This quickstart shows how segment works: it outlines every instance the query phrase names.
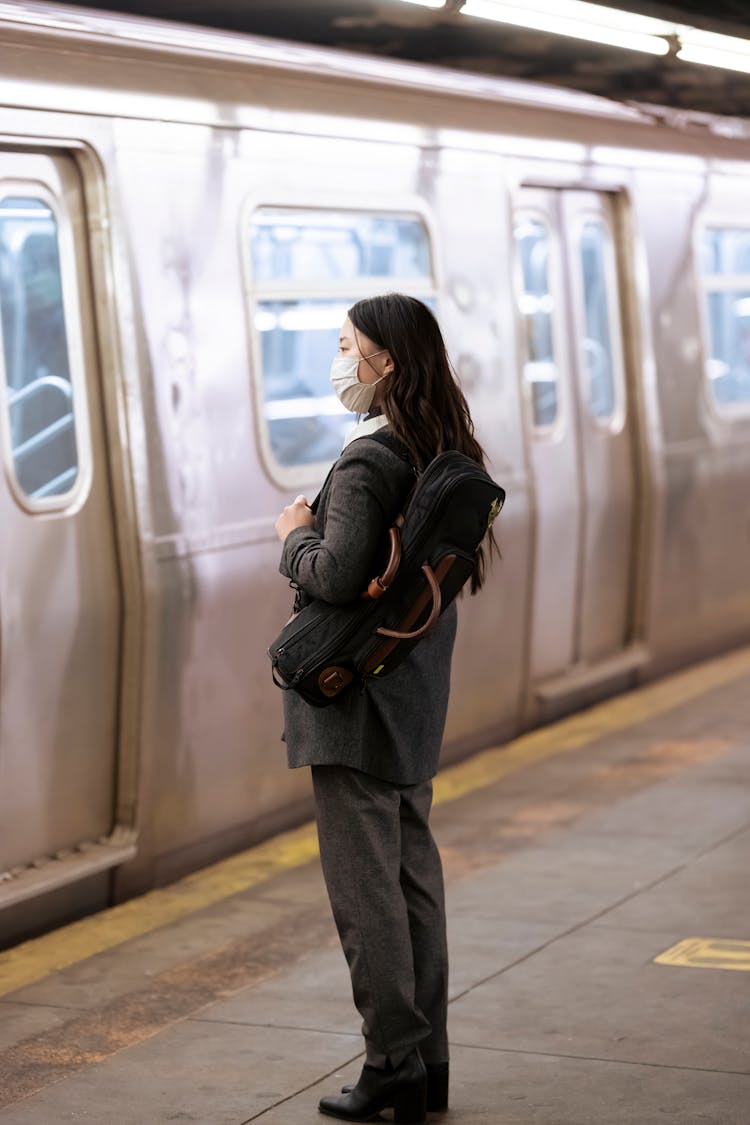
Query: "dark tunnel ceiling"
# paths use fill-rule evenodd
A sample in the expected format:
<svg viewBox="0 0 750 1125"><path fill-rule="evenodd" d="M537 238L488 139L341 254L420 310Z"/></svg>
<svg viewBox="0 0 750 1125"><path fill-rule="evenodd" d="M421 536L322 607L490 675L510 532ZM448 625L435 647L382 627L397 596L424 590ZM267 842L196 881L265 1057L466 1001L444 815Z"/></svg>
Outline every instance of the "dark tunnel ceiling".
<svg viewBox="0 0 750 1125"><path fill-rule="evenodd" d="M488 74L517 77L575 88L624 100L633 100L750 118L750 75L537 32L390 0L269 0L249 3L243 0L157 0L153 2L134 1L83 6L113 10L417 61ZM612 0L611 6L709 30L750 39L750 0L683 0L678 4L653 0ZM449 0L455 8L461 0Z"/></svg>

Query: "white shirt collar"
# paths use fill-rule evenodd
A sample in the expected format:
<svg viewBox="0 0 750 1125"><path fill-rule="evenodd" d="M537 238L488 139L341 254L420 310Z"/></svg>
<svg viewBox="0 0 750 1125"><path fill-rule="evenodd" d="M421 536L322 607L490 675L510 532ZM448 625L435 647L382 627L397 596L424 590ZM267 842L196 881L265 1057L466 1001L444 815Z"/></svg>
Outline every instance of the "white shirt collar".
<svg viewBox="0 0 750 1125"><path fill-rule="evenodd" d="M360 437L365 436L374 432L388 424L388 420L385 414L380 414L370 418L363 418L352 424L351 428L346 433L342 449L346 447L352 441Z"/></svg>

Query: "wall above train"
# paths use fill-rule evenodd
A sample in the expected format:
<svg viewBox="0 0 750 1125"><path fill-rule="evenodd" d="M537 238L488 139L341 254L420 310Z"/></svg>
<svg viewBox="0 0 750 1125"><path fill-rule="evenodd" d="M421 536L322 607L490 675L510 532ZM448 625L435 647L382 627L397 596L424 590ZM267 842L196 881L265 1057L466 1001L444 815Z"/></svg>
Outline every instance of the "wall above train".
<svg viewBox="0 0 750 1125"><path fill-rule="evenodd" d="M394 0L271 0L249 3L242 0L196 0L188 5L181 0L108 0L103 4L73 0L78 6L105 9L350 50L450 67L460 70L550 83L626 101L630 100L731 116L750 116L750 74L678 60L676 42L665 57L467 16L460 11L467 0L445 0L444 7L429 8ZM700 30L748 39L746 0L681 0L677 3L654 0L610 0L608 6Z"/></svg>

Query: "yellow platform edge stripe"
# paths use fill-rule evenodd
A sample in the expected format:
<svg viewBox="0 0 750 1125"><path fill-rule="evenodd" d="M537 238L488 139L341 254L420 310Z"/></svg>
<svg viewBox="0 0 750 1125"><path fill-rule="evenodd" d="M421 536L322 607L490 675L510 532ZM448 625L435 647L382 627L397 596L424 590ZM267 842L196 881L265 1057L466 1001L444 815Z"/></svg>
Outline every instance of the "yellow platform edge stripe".
<svg viewBox="0 0 750 1125"><path fill-rule="evenodd" d="M316 858L319 852L314 821L190 874L168 887L153 890L0 953L0 996L4 996L71 965L196 912ZM617 731L626 729L691 701L715 689L750 674L750 645L638 688L495 747L480 752L465 761L440 771L434 782L434 803L443 804L489 786L510 774L567 751L579 749Z"/></svg>
<svg viewBox="0 0 750 1125"><path fill-rule="evenodd" d="M750 940L689 937L682 940L653 959L655 963L675 966L720 969L739 971L750 971Z"/></svg>

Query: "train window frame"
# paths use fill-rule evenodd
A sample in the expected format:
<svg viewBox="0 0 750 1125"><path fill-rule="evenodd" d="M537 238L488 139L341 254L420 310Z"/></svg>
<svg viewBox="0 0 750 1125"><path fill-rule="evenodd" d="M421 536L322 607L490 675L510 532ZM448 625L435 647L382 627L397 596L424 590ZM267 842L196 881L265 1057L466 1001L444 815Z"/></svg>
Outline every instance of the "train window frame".
<svg viewBox="0 0 750 1125"><path fill-rule="evenodd" d="M623 328L622 298L614 232L609 217L602 211L589 207L584 207L575 212L570 232L571 266L572 299L575 303L573 318L577 327L576 338L573 342L578 366L581 408L589 424L604 433L615 434L622 432L626 424L627 410L625 342ZM583 231L591 223L598 225L606 234L604 246L604 269L613 371L614 406L611 413L605 417L596 416L590 408L590 401L586 359L582 345L586 327L586 312L581 248Z"/></svg>
<svg viewBox="0 0 750 1125"><path fill-rule="evenodd" d="M71 391L71 403L78 469L74 482L66 492L45 497L35 497L26 492L18 478L13 452L10 419L10 400L1 322L0 327L0 431L3 471L12 496L18 505L30 515L69 514L80 509L89 493L93 476L93 470L83 336L79 305L80 295L76 257L75 237L67 210L49 184L36 178L3 177L0 181L0 204L7 198L23 197L36 199L48 206L55 220L61 285L61 294Z"/></svg>
<svg viewBox="0 0 750 1125"><path fill-rule="evenodd" d="M439 320L442 307L442 271L434 216L425 201L416 196L401 196L384 201L381 195L360 195L353 207L350 196L340 197L327 193L322 197L315 193L279 193L268 196L250 195L245 199L240 212L239 242L242 266L256 438L262 461L272 482L286 490L316 482L324 476L333 461L325 460L294 465L283 465L274 455L265 413L264 381L261 338L255 326L255 315L264 300L342 300L350 304L360 298L394 291L399 281L416 297L433 301ZM354 214L392 219L419 220L426 236L430 262L430 279L356 278L349 282L330 282L315 290L312 282L276 281L256 281L250 244L254 216L260 210L272 210L317 213L324 212Z"/></svg>
<svg viewBox="0 0 750 1125"><path fill-rule="evenodd" d="M706 232L712 228L726 231L741 230L750 232L750 220L733 212L732 207L710 210L701 215L694 224L693 241L693 273L698 304L698 318L702 367L701 382L704 398L708 408L716 419L726 424L736 423L747 424L750 420L750 400L734 403L723 403L716 398L708 371L711 348L711 333L708 306L709 294L716 292L729 292L745 283L750 292L750 274L704 274L702 267L703 242ZM724 285L707 285L706 278L725 278Z"/></svg>
<svg viewBox="0 0 750 1125"><path fill-rule="evenodd" d="M563 255L559 224L541 207L521 204L511 209L511 240L513 251L513 276L521 387L534 441L553 443L560 440L567 428L568 397L566 387L567 370L565 366L567 362L566 341L559 313L564 310L564 296L561 282L563 275ZM550 249L549 288L553 297L552 336L556 373L557 395L557 413L553 423L539 426L535 421L531 390L525 371L529 358L526 344L525 315L521 306L521 298L525 293L522 264L516 236L516 229L522 219L539 221L547 233Z"/></svg>

